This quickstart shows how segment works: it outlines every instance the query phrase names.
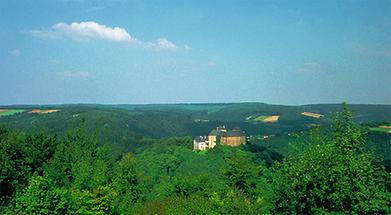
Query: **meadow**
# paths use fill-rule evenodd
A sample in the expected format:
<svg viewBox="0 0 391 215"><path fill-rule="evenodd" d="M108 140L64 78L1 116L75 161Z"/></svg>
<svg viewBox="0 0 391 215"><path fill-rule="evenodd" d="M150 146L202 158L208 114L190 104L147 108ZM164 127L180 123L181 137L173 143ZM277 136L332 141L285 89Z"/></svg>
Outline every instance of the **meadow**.
<svg viewBox="0 0 391 215"><path fill-rule="evenodd" d="M389 126L380 126L376 127L371 127L370 129L371 131L380 132L391 133L391 127Z"/></svg>
<svg viewBox="0 0 391 215"><path fill-rule="evenodd" d="M15 114L22 113L26 111L25 109L2 109L0 112L0 116L10 116Z"/></svg>

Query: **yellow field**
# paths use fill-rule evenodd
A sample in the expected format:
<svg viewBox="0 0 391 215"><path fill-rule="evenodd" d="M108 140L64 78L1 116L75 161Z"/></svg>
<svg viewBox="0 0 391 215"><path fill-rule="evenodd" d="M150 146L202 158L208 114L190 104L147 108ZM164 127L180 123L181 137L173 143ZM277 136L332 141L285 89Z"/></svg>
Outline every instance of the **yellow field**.
<svg viewBox="0 0 391 215"><path fill-rule="evenodd" d="M58 112L61 110L57 109L53 109L43 110L39 109L35 109L28 112L30 114L36 113L39 114L45 114Z"/></svg>
<svg viewBox="0 0 391 215"><path fill-rule="evenodd" d="M61 111L57 109L51 109L49 110L44 110L40 113L44 114L53 113Z"/></svg>
<svg viewBox="0 0 391 215"><path fill-rule="evenodd" d="M279 120L280 116L276 115L272 115L274 116L270 116L262 120L263 122L267 122L272 123L277 122Z"/></svg>
<svg viewBox="0 0 391 215"><path fill-rule="evenodd" d="M324 115L316 113L308 112L305 112L301 113L301 115L314 118L318 118L318 119L324 116Z"/></svg>

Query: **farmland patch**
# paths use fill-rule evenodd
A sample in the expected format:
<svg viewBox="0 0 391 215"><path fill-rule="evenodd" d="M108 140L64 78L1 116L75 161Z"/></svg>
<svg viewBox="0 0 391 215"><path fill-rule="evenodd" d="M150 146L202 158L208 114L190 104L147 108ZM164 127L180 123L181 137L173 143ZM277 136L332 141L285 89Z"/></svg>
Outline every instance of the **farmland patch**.
<svg viewBox="0 0 391 215"><path fill-rule="evenodd" d="M391 126L387 125L381 125L383 126L374 127L370 128L371 131L382 132L387 133L391 133Z"/></svg>
<svg viewBox="0 0 391 215"><path fill-rule="evenodd" d="M30 111L27 113L32 114L46 114L58 112L61 110L57 109L49 109L43 110L39 109L35 109Z"/></svg>
<svg viewBox="0 0 391 215"><path fill-rule="evenodd" d="M263 122L271 123L276 122L278 121L280 116L278 115L253 115L251 116L246 117L247 122L248 121Z"/></svg>
<svg viewBox="0 0 391 215"><path fill-rule="evenodd" d="M280 116L276 115L272 115L274 116L270 116L262 120L263 122L272 123L277 122L279 120Z"/></svg>
<svg viewBox="0 0 391 215"><path fill-rule="evenodd" d="M324 115L318 113L306 112L302 112L301 115L304 116L313 118L317 118L318 119L324 116Z"/></svg>
<svg viewBox="0 0 391 215"><path fill-rule="evenodd" d="M20 113L27 111L24 109L0 109L0 116L9 116Z"/></svg>

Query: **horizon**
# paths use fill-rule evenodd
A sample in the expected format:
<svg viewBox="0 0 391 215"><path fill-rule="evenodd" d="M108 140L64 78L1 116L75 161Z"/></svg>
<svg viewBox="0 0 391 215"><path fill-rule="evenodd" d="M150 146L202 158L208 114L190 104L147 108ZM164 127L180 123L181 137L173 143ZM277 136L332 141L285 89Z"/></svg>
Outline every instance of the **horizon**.
<svg viewBox="0 0 391 215"><path fill-rule="evenodd" d="M43 106L41 107L60 106L91 106L95 105L102 106L110 106L133 105L187 105L218 105L241 104L260 104L280 106L298 106L321 105L341 105L346 102L332 103L317 103L295 104L291 104L273 103L269 103L253 101L244 101L242 102L200 102L178 103L60 103L54 104L56 103L50 104L0 104L0 108L7 107L20 107L27 106L36 107ZM349 105L363 105L384 106L391 106L391 104L373 103L346 103Z"/></svg>
<svg viewBox="0 0 391 215"><path fill-rule="evenodd" d="M115 105L253 103L284 105L339 104L345 101L349 104L391 105L391 1L315 1L303 0L291 2L285 1L180 1L82 0L58 0L16 1L6 0L0 2L0 98L0 106L90 104Z"/></svg>

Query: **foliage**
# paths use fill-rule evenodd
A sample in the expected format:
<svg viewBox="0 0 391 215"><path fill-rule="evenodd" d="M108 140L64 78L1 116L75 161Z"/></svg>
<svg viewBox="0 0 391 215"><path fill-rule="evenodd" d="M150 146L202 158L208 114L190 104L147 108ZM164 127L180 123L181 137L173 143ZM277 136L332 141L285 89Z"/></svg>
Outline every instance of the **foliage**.
<svg viewBox="0 0 391 215"><path fill-rule="evenodd" d="M231 157L227 160L228 166L223 173L226 178L228 185L243 192L245 194L250 196L254 194L254 190L256 185L256 181L258 174L258 169L251 161L251 157L246 156L244 155L240 155L239 152L234 152Z"/></svg>
<svg viewBox="0 0 391 215"><path fill-rule="evenodd" d="M363 147L364 143L364 133L360 130L359 126L352 121L352 112L348 108L346 103L343 103L342 106L343 109L341 113L335 114L333 118L332 129L332 141L334 145L340 149L343 153L347 153L349 154L361 151Z"/></svg>
<svg viewBox="0 0 391 215"><path fill-rule="evenodd" d="M329 141L325 141L322 137L314 138L312 144L308 146L296 156L290 156L277 166L273 178L273 184L274 196L272 201L275 213L281 213L294 212L300 214L337 213L345 213L349 212L358 213L390 213L389 205L390 193L389 189L390 177L381 167L373 166L371 155L362 151L364 137L360 130L351 120L351 113L344 104L343 111L335 116L332 127L332 137Z"/></svg>
<svg viewBox="0 0 391 215"><path fill-rule="evenodd" d="M55 136L47 136L41 133L39 133L32 135L27 135L23 133L19 133L5 128L0 128L0 190L1 188L0 197L0 206L8 202L8 198L21 189L26 186L28 181L34 172L42 173L43 169L43 164L52 156L54 146L57 140Z"/></svg>
<svg viewBox="0 0 391 215"><path fill-rule="evenodd" d="M116 166L114 174L113 182L113 186L118 196L114 201L114 211L120 214L127 213L131 207L140 197L140 191L138 187L138 181L137 176L135 171L133 158L131 154L126 154L122 159Z"/></svg>
<svg viewBox="0 0 391 215"><path fill-rule="evenodd" d="M210 112L205 105L195 107L183 105L185 109L176 113L171 107L159 112L151 107L148 114L142 109L128 114L121 110L88 110L84 114L96 115L70 131L65 124L61 131L22 132L15 129L0 128L0 214L7 214L279 214L308 214L343 213L385 214L391 213L389 204L391 184L390 174L384 171L383 162L374 153L388 159L389 135L381 133L369 133L369 139L360 125L354 123L351 111L344 105L342 111L334 116L330 128L324 127L307 132L290 131L268 139L251 138L245 146L231 147L218 144L215 148L201 152L192 151L192 137L151 138L163 135L186 134L186 129L192 129L195 124L186 124L193 114L200 116L207 112L210 119L217 118L231 114L237 118L254 114L259 115L273 114L267 106L258 104L238 105L215 105ZM77 114L77 109L70 112L64 110L55 114L66 119L66 114ZM41 120L58 125L50 114ZM290 120L288 116L277 124L270 127L281 126ZM252 111L254 107L266 108L257 112ZM103 125L95 131L92 124ZM281 110L288 111L290 107L277 107ZM118 125L125 125L128 130Z"/></svg>

